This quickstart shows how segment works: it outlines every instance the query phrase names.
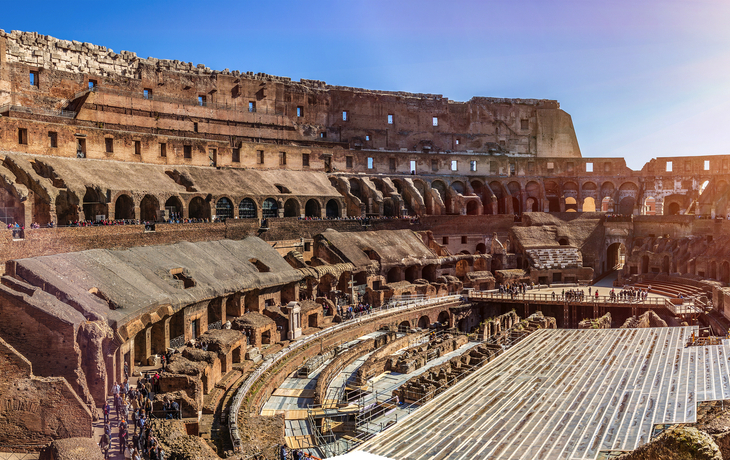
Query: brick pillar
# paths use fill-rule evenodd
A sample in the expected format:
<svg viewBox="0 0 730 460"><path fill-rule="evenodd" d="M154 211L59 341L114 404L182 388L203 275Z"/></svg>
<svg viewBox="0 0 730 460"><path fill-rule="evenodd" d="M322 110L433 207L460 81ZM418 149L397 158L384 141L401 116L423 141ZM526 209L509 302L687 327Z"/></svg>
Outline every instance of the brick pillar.
<svg viewBox="0 0 730 460"><path fill-rule="evenodd" d="M141 210L139 204L135 204L134 209L134 219L138 220L142 220L140 218L141 214Z"/></svg>
<svg viewBox="0 0 730 460"><path fill-rule="evenodd" d="M228 297L223 297L221 300L220 312L221 322L222 325L226 323L227 319L226 318L227 310L226 305Z"/></svg>

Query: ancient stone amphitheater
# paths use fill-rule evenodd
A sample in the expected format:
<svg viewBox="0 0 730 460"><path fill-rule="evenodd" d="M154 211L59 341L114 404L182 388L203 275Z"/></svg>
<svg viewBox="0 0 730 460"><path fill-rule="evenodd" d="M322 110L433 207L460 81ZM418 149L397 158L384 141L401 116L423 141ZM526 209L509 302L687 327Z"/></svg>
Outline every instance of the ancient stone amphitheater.
<svg viewBox="0 0 730 460"><path fill-rule="evenodd" d="M149 372L160 374L150 423L168 458L281 458L283 447L321 457L546 459L669 458L730 458L724 400L730 400L730 315L723 307L730 290L729 156L674 156L653 159L637 172L627 167L623 158L583 158L570 116L553 100L475 97L464 103L438 95L369 90L157 59L32 33L0 31L0 221L0 271L0 458L100 458L101 411L115 383L129 379L133 386ZM181 409L172 415L161 404L174 400Z"/></svg>

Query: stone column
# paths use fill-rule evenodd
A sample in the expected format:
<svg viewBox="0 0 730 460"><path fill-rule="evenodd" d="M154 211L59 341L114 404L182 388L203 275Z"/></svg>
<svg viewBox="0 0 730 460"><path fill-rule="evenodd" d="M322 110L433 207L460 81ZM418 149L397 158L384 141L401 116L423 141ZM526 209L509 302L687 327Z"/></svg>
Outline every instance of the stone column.
<svg viewBox="0 0 730 460"><path fill-rule="evenodd" d="M170 347L170 323L171 317L166 317L152 325L152 352L156 354L164 353Z"/></svg>
<svg viewBox="0 0 730 460"><path fill-rule="evenodd" d="M301 336L301 308L299 302L290 302L287 306L289 313L289 323L288 340L294 340Z"/></svg>

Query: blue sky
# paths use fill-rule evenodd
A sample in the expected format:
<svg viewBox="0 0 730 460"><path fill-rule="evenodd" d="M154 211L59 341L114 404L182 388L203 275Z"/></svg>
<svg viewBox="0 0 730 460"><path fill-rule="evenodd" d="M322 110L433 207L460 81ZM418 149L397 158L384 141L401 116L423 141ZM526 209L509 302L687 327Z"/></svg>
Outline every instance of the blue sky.
<svg viewBox="0 0 730 460"><path fill-rule="evenodd" d="M291 77L323 80L331 84L378 89L433 93L461 101L477 96L557 99L572 117L584 157L625 157L630 167L638 169L654 156L730 154L730 1L654 0L431 1L268 1L208 2L180 0L175 1L73 2L4 3L0 29L33 31L63 39L75 39L147 56L202 63L211 68L259 72Z"/></svg>

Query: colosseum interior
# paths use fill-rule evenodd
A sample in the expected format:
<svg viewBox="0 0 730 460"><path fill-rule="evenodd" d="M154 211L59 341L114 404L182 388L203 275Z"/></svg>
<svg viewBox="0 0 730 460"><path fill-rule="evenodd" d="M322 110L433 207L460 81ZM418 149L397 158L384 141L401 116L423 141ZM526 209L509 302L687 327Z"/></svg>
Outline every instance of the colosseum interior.
<svg viewBox="0 0 730 460"><path fill-rule="evenodd" d="M730 459L730 422L723 405L730 395L730 248L730 155L657 157L635 172L620 158L584 158L570 116L553 100L475 97L463 103L437 95L360 89L151 58L33 33L0 31L0 219L7 230L0 234L0 271L0 458L103 458L97 445L105 427L102 409L119 381L143 386L142 379L157 373L149 424L168 458L281 458L281 451L302 450L313 458L370 454L369 458L630 459L657 444L670 445L691 430L702 447ZM115 428L110 441L116 454L120 440ZM174 400L179 410L162 406Z"/></svg>

